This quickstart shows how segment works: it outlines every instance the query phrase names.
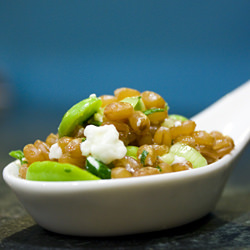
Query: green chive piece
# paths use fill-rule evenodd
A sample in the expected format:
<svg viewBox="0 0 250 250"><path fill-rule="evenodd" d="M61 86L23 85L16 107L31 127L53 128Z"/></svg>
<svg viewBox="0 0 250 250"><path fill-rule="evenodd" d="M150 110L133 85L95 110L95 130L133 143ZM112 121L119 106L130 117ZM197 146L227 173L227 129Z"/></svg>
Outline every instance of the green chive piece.
<svg viewBox="0 0 250 250"><path fill-rule="evenodd" d="M164 112L165 110L166 109L156 108L152 108L154 109L149 109L142 112L146 115L148 115L158 112Z"/></svg>
<svg viewBox="0 0 250 250"><path fill-rule="evenodd" d="M145 165L145 161L148 154L148 151L144 150L143 151L140 157L140 162L144 165Z"/></svg>
<svg viewBox="0 0 250 250"><path fill-rule="evenodd" d="M102 179L110 179L111 177L111 169L106 165L100 161L95 159L94 157L90 156L88 156L86 162L86 170L93 174Z"/></svg>

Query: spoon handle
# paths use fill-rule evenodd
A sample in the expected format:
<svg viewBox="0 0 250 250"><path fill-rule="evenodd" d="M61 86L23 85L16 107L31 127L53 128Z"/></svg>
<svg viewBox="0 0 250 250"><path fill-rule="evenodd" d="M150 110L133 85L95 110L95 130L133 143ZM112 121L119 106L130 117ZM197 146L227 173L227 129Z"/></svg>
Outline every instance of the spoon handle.
<svg viewBox="0 0 250 250"><path fill-rule="evenodd" d="M211 131L216 130L222 132L223 134L231 136L234 140L236 145L243 149L249 141L250 137L250 80L248 81L226 95L204 110L193 117L191 119L195 121L197 125L197 129Z"/></svg>

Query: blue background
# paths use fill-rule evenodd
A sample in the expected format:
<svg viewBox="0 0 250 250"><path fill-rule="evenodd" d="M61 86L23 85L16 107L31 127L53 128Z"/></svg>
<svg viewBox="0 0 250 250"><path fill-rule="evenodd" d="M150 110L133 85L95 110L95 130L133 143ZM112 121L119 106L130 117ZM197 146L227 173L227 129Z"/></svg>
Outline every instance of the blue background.
<svg viewBox="0 0 250 250"><path fill-rule="evenodd" d="M54 1L48 0L4 1L0 0L0 70L7 80L9 88L12 92L12 109L21 112L35 112L41 109L45 117L47 112L54 113L56 117L61 117L69 107L92 93L100 94L112 94L114 89L123 86L135 88L139 90L152 90L162 95L170 106L170 113L181 113L187 116L193 115L249 79L250 67L250 53L249 49L250 39L250 1L215 0L209 1L135 1L105 1L85 0L79 1Z"/></svg>

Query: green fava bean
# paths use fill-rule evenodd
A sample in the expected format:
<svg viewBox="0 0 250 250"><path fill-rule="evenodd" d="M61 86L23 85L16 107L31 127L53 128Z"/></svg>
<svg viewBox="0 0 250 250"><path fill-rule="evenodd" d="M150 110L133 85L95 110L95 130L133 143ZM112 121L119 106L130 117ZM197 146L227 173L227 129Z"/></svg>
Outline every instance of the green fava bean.
<svg viewBox="0 0 250 250"><path fill-rule="evenodd" d="M63 117L58 129L58 133L60 138L64 136L70 136L73 132L76 126L81 124L85 121L89 119L92 115L98 111L102 104L101 99L100 99L96 97L90 97L88 98L83 100L73 106L67 111Z"/></svg>
<svg viewBox="0 0 250 250"><path fill-rule="evenodd" d="M74 165L66 163L61 163L50 161L46 161L38 162L40 161L32 163L29 167L27 171L26 178L27 180L38 181L78 181L85 180L83 181L90 180L98 180L101 179L87 171L80 168Z"/></svg>

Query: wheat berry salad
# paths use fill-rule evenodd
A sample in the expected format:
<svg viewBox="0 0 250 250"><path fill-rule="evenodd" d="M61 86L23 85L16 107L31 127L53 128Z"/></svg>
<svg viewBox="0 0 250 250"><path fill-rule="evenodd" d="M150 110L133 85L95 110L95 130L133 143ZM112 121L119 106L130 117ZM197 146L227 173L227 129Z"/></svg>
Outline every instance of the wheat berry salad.
<svg viewBox="0 0 250 250"><path fill-rule="evenodd" d="M94 94L72 106L65 114L60 123L56 134L52 133L43 141L39 139L32 144L25 145L23 150L10 151L10 155L18 160L19 166L19 176L24 179L36 181L69 181L111 179L118 178L130 178L184 171L188 171L208 165L220 159L231 152L234 147L233 139L217 131L207 132L203 130L196 130L196 123L179 114L169 114L169 106L162 96L152 91L139 92L138 90L123 87L115 90L113 95L103 95L98 97Z"/></svg>

